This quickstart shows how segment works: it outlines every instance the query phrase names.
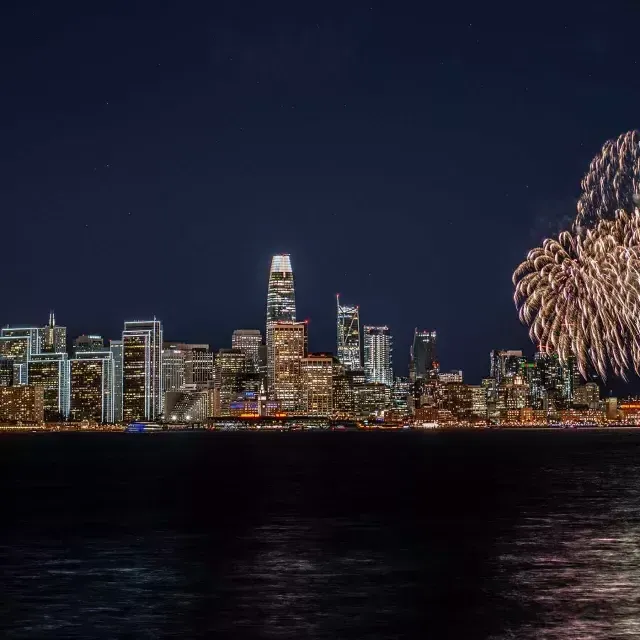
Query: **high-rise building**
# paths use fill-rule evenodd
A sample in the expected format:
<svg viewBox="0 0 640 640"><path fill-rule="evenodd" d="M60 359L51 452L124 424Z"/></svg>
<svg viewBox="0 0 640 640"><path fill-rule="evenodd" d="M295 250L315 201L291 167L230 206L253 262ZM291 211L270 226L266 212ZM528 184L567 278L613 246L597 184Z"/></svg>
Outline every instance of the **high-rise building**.
<svg viewBox="0 0 640 640"><path fill-rule="evenodd" d="M79 353L90 352L92 353L104 350L104 341L101 335L82 335L77 337L74 341L73 350L75 354Z"/></svg>
<svg viewBox="0 0 640 640"><path fill-rule="evenodd" d="M436 331L430 330L419 330L415 327L413 340L410 353L410 379L414 381L427 378L437 378L439 367L436 348L437 342L437 338Z"/></svg>
<svg viewBox="0 0 640 640"><path fill-rule="evenodd" d="M469 385L469 388L471 396L471 414L482 419L486 419L488 406L487 401L487 388L482 385Z"/></svg>
<svg viewBox="0 0 640 640"><path fill-rule="evenodd" d="M44 390L41 386L25 385L20 386L6 387L0 387L0 422L18 422L41 423L45 420L44 411Z"/></svg>
<svg viewBox="0 0 640 640"><path fill-rule="evenodd" d="M246 370L246 358L244 353L239 349L220 349L216 357L215 388L213 412L215 416L226 416L230 415L230 408L232 403L241 394L243 378Z"/></svg>
<svg viewBox="0 0 640 640"><path fill-rule="evenodd" d="M274 324L278 322L295 322L296 318L295 291L293 273L289 254L274 255L271 264L267 298L266 329L267 363L269 386L273 385L274 365L274 356L272 335Z"/></svg>
<svg viewBox="0 0 640 640"><path fill-rule="evenodd" d="M112 355L113 363L113 411L114 413L113 422L121 422L123 419L123 344L122 340L110 340L110 351Z"/></svg>
<svg viewBox="0 0 640 640"><path fill-rule="evenodd" d="M337 305L337 357L346 370L362 369L360 341L360 333L359 310L358 306L349 306L340 304L340 297L338 293L336 297Z"/></svg>
<svg viewBox="0 0 640 640"><path fill-rule="evenodd" d="M39 348L41 353L67 353L67 342L66 327L62 327L56 324L54 311L50 311L49 324L39 330L40 342Z"/></svg>
<svg viewBox="0 0 640 640"><path fill-rule="evenodd" d="M32 336L29 334L25 335L0 335L0 357L11 362L13 371L12 376L12 384L19 385L25 385L28 381L28 360L31 353L31 344Z"/></svg>
<svg viewBox="0 0 640 640"><path fill-rule="evenodd" d="M390 387L393 383L392 358L392 339L387 326L364 326L364 369L367 382L375 382L384 384Z"/></svg>
<svg viewBox="0 0 640 640"><path fill-rule="evenodd" d="M162 411L162 356L163 334L161 322L155 319L151 321L139 321L125 322L122 338L123 348L123 419L127 422L143 419L154 420L158 418Z"/></svg>
<svg viewBox="0 0 640 640"><path fill-rule="evenodd" d="M192 345L191 350L187 353L186 368L186 383L189 385L194 385L199 389L205 389L209 387L214 383L215 371L215 355L209 349L209 345Z"/></svg>
<svg viewBox="0 0 640 640"><path fill-rule="evenodd" d="M302 410L306 415L329 416L333 410L333 384L334 358L332 354L319 353L308 355L301 360L301 368L303 395L303 406Z"/></svg>
<svg viewBox="0 0 640 640"><path fill-rule="evenodd" d="M28 376L29 384L44 389L44 405L45 419L49 421L57 421L66 419L69 413L69 362L67 353L41 353L31 357L28 363Z"/></svg>
<svg viewBox="0 0 640 640"><path fill-rule="evenodd" d="M247 373L259 373L260 369L260 362L261 356L260 352L262 345L262 335L260 331L255 329L236 329L232 335L232 348L241 350L245 355L247 366Z"/></svg>
<svg viewBox="0 0 640 640"><path fill-rule="evenodd" d="M107 350L92 352L80 352L70 361L69 390L70 388L69 417L74 421L87 420L95 422L108 423L114 422L114 362L112 352Z"/></svg>
<svg viewBox="0 0 640 640"><path fill-rule="evenodd" d="M522 373L526 360L523 355L521 350L492 350L490 356L490 376L500 383L507 378L511 378Z"/></svg>
<svg viewBox="0 0 640 640"><path fill-rule="evenodd" d="M277 322L272 327L272 386L276 400L280 402L282 410L289 413L304 413L304 406L302 372L302 360L307 356L308 344L307 322Z"/></svg>
<svg viewBox="0 0 640 640"><path fill-rule="evenodd" d="M576 387L575 390L572 403L574 407L587 408L594 409L598 407L600 396L599 386L594 382L590 382Z"/></svg>
<svg viewBox="0 0 640 640"><path fill-rule="evenodd" d="M377 382L369 382L356 386L354 390L354 411L356 416L362 418L367 418L373 415L379 415L389 407L390 403L391 388L385 384Z"/></svg>
<svg viewBox="0 0 640 640"><path fill-rule="evenodd" d="M185 385L185 379L186 359L187 351L179 347L183 345L171 344L165 343L163 350L162 364L163 374L163 390L165 394L175 392L179 392Z"/></svg>
<svg viewBox="0 0 640 640"><path fill-rule="evenodd" d="M14 363L12 359L3 357L0 357L0 387L13 386L14 380Z"/></svg>

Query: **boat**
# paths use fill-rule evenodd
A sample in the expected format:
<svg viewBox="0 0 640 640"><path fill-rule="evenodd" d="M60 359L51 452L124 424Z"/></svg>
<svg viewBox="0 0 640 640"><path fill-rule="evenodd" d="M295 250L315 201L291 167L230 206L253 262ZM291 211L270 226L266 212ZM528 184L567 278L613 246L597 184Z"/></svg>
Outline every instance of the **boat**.
<svg viewBox="0 0 640 640"><path fill-rule="evenodd" d="M157 432L165 430L162 426L156 423L146 422L132 422L125 428L125 433L140 433Z"/></svg>

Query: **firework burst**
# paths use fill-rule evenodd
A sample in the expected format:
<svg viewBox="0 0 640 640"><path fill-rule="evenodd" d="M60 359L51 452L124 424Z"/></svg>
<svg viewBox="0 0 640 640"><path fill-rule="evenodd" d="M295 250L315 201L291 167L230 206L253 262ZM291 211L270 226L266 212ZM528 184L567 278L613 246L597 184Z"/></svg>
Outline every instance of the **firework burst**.
<svg viewBox="0 0 640 640"><path fill-rule="evenodd" d="M534 342L553 348L564 364L570 356L575 356L581 374L586 377L590 362L604 379L609 366L614 373L626 379L626 372L632 368L639 374L640 354L640 212L636 208L630 213L620 210L610 219L599 218L593 227L579 233L563 232L555 239L546 239L542 246L531 250L526 259L514 272L515 300L521 321L530 327L530 337Z"/></svg>

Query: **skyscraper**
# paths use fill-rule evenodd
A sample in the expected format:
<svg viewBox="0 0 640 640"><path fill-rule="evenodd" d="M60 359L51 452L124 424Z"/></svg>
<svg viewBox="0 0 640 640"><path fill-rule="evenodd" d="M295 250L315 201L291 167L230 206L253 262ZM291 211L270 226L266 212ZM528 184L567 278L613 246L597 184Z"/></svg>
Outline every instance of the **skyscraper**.
<svg viewBox="0 0 640 640"><path fill-rule="evenodd" d="M303 396L302 361L307 355L308 345L307 322L277 322L272 327L273 373L272 384L276 400L280 402L282 410L291 413L303 413L305 404Z"/></svg>
<svg viewBox="0 0 640 640"><path fill-rule="evenodd" d="M353 370L362 368L361 359L360 336L359 310L358 306L351 306L341 305L339 294L336 295L337 306L337 355L339 360L346 370Z"/></svg>
<svg viewBox="0 0 640 640"><path fill-rule="evenodd" d="M219 416L229 416L231 404L240 394L242 390L242 382L243 376L246 370L246 361L245 354L239 349L220 349L216 357L215 393L214 410L214 415Z"/></svg>
<svg viewBox="0 0 640 640"><path fill-rule="evenodd" d="M364 339L364 364L365 374L367 382L373 382L385 384L390 387L393 383L392 358L392 339L387 326L365 326L363 331Z"/></svg>
<svg viewBox="0 0 640 640"><path fill-rule="evenodd" d="M122 340L110 340L110 349L113 360L113 380L114 416L113 418L114 422L121 422L123 419L123 344Z"/></svg>
<svg viewBox="0 0 640 640"><path fill-rule="evenodd" d="M70 362L69 388L70 392L69 414L72 420L88 420L105 423L110 423L114 421L114 365L112 351L104 350L95 352L79 352Z"/></svg>
<svg viewBox="0 0 640 640"><path fill-rule="evenodd" d="M48 325L39 330L40 342L40 352L45 353L67 353L66 334L66 327L56 326L55 313L51 310Z"/></svg>
<svg viewBox="0 0 640 640"><path fill-rule="evenodd" d="M163 335L161 322L155 319L151 321L141 321L125 322L122 338L123 346L123 415L125 422L143 419L154 420L162 413L162 355Z"/></svg>
<svg viewBox="0 0 640 640"><path fill-rule="evenodd" d="M241 350L245 355L248 373L259 373L260 365L260 351L262 344L262 335L259 330L251 329L238 329L233 332L232 337L232 348Z"/></svg>
<svg viewBox="0 0 640 640"><path fill-rule="evenodd" d="M277 322L295 322L296 316L294 278L289 254L280 254L272 257L268 287L267 302L266 326L267 364L269 383L271 387L273 383L274 363L273 341L272 337L273 325Z"/></svg>
<svg viewBox="0 0 640 640"><path fill-rule="evenodd" d="M307 415L330 416L333 410L333 384L334 358L332 354L318 353L320 354L310 354L302 359L301 366L303 397L303 406L302 411Z"/></svg>
<svg viewBox="0 0 640 640"><path fill-rule="evenodd" d="M65 419L69 412L69 362L67 353L43 353L32 356L28 363L28 379L30 385L41 387L44 391L44 408L46 420L54 421Z"/></svg>
<svg viewBox="0 0 640 640"><path fill-rule="evenodd" d="M521 350L492 350L490 356L490 376L500 383L506 378L510 378L523 373L526 362Z"/></svg>
<svg viewBox="0 0 640 640"><path fill-rule="evenodd" d="M418 330L417 327L414 331L414 336L410 353L410 379L414 382L421 379L425 379L430 377L437 378L439 367L437 360L436 341L436 331L426 330Z"/></svg>

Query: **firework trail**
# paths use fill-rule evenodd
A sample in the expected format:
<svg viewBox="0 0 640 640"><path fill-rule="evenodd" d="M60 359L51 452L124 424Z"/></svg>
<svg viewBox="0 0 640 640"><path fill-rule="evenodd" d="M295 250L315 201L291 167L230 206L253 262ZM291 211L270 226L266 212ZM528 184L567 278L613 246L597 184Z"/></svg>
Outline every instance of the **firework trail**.
<svg viewBox="0 0 640 640"><path fill-rule="evenodd" d="M603 379L609 370L625 379L630 368L640 375L640 212L638 208L640 187L640 132L632 131L604 144L601 152L592 162L582 182L583 192L578 202L578 212L571 231L564 231L555 239L546 239L541 246L531 250L526 259L513 273L514 297L521 321L529 327L532 341L557 351L560 362L564 364L574 355L581 373L586 378L590 364Z"/></svg>

